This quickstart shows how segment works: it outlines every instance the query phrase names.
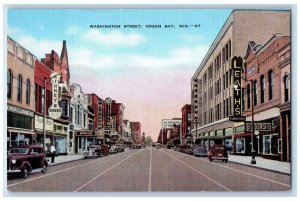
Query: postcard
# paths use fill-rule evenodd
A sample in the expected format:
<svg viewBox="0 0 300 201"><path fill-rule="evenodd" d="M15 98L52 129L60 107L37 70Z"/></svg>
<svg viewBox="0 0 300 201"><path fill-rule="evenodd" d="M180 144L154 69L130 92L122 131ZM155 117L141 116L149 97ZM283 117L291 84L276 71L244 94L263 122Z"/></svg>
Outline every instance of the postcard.
<svg viewBox="0 0 300 201"><path fill-rule="evenodd" d="M291 43L292 9L204 8L61 8L31 8L9 7L7 11L7 32L4 51L7 64L5 77L7 98L5 129L3 138L6 148L4 171L7 192L12 194L18 192L44 193L63 192L206 192L281 192L285 195L292 190L293 133L291 123L291 71Z"/></svg>

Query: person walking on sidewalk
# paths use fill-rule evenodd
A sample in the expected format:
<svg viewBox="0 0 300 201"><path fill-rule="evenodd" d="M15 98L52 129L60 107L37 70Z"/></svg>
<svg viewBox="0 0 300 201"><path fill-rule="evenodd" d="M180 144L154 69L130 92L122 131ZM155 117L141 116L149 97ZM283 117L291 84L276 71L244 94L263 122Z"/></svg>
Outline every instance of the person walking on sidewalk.
<svg viewBox="0 0 300 201"><path fill-rule="evenodd" d="M53 142L50 149L51 155L51 163L54 163L55 159L55 152L56 150Z"/></svg>

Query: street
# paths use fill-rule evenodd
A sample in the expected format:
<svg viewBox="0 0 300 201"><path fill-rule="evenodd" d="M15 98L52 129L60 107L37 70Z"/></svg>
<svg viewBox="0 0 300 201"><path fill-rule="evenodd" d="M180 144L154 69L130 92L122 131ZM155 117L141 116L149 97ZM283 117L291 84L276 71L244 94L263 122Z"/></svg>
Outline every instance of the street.
<svg viewBox="0 0 300 201"><path fill-rule="evenodd" d="M131 191L148 192L152 191L156 192L177 191L268 191L287 191L291 189L290 184L290 176L234 163L224 163L220 161L209 162L207 157L196 157L178 152L168 149L159 149L148 147L145 149L135 149L101 158L80 160L53 166L49 166L47 174L35 173L30 175L27 179L17 178L12 178L8 179L7 184L8 191L15 192L94 192Z"/></svg>

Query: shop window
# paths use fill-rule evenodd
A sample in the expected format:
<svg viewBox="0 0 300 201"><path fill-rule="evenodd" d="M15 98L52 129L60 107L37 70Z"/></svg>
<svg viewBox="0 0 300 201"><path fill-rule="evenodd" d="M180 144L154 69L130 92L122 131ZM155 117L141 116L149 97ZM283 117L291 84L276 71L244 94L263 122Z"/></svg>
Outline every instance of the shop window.
<svg viewBox="0 0 300 201"><path fill-rule="evenodd" d="M289 101L289 86L288 79L288 75L285 75L284 78L284 101L287 102Z"/></svg>
<svg viewBox="0 0 300 201"><path fill-rule="evenodd" d="M22 99L22 85L23 79L21 74L18 75L17 86L17 101L20 101L21 103Z"/></svg>
<svg viewBox="0 0 300 201"><path fill-rule="evenodd" d="M9 69L7 73L7 98L11 99L12 97L12 87L13 75L11 70Z"/></svg>
<svg viewBox="0 0 300 201"><path fill-rule="evenodd" d="M261 103L264 103L265 99L264 97L265 95L265 79L263 75L260 77L260 90L261 88L260 93L260 97Z"/></svg>
<svg viewBox="0 0 300 201"><path fill-rule="evenodd" d="M263 154L278 154L278 134L274 134L270 135L264 135L263 138Z"/></svg>
<svg viewBox="0 0 300 201"><path fill-rule="evenodd" d="M245 138L236 138L235 149L236 147L236 152L239 153L245 153Z"/></svg>
<svg viewBox="0 0 300 201"><path fill-rule="evenodd" d="M231 152L232 150L232 139L225 139L225 144L226 150Z"/></svg>
<svg viewBox="0 0 300 201"><path fill-rule="evenodd" d="M63 116L67 116L68 114L67 115L68 107L68 103L66 99L63 99L61 103L62 114Z"/></svg>

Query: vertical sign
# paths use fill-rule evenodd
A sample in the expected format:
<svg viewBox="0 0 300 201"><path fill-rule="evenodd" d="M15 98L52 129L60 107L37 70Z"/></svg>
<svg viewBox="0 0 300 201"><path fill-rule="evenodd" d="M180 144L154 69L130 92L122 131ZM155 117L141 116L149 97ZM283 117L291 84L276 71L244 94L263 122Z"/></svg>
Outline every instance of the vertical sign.
<svg viewBox="0 0 300 201"><path fill-rule="evenodd" d="M234 56L231 61L231 66L233 73L233 97L234 111L233 116L229 116L229 120L238 122L241 121L245 121L245 116L242 116L241 106L242 102L242 88L241 84L242 76L242 70L243 60L242 58L238 56Z"/></svg>
<svg viewBox="0 0 300 201"><path fill-rule="evenodd" d="M61 115L62 111L60 106L59 105L59 82L61 75L59 73L55 72L53 72L50 77L51 77L52 87L52 104L50 108L48 109L49 115L50 117L54 119L58 119Z"/></svg>

